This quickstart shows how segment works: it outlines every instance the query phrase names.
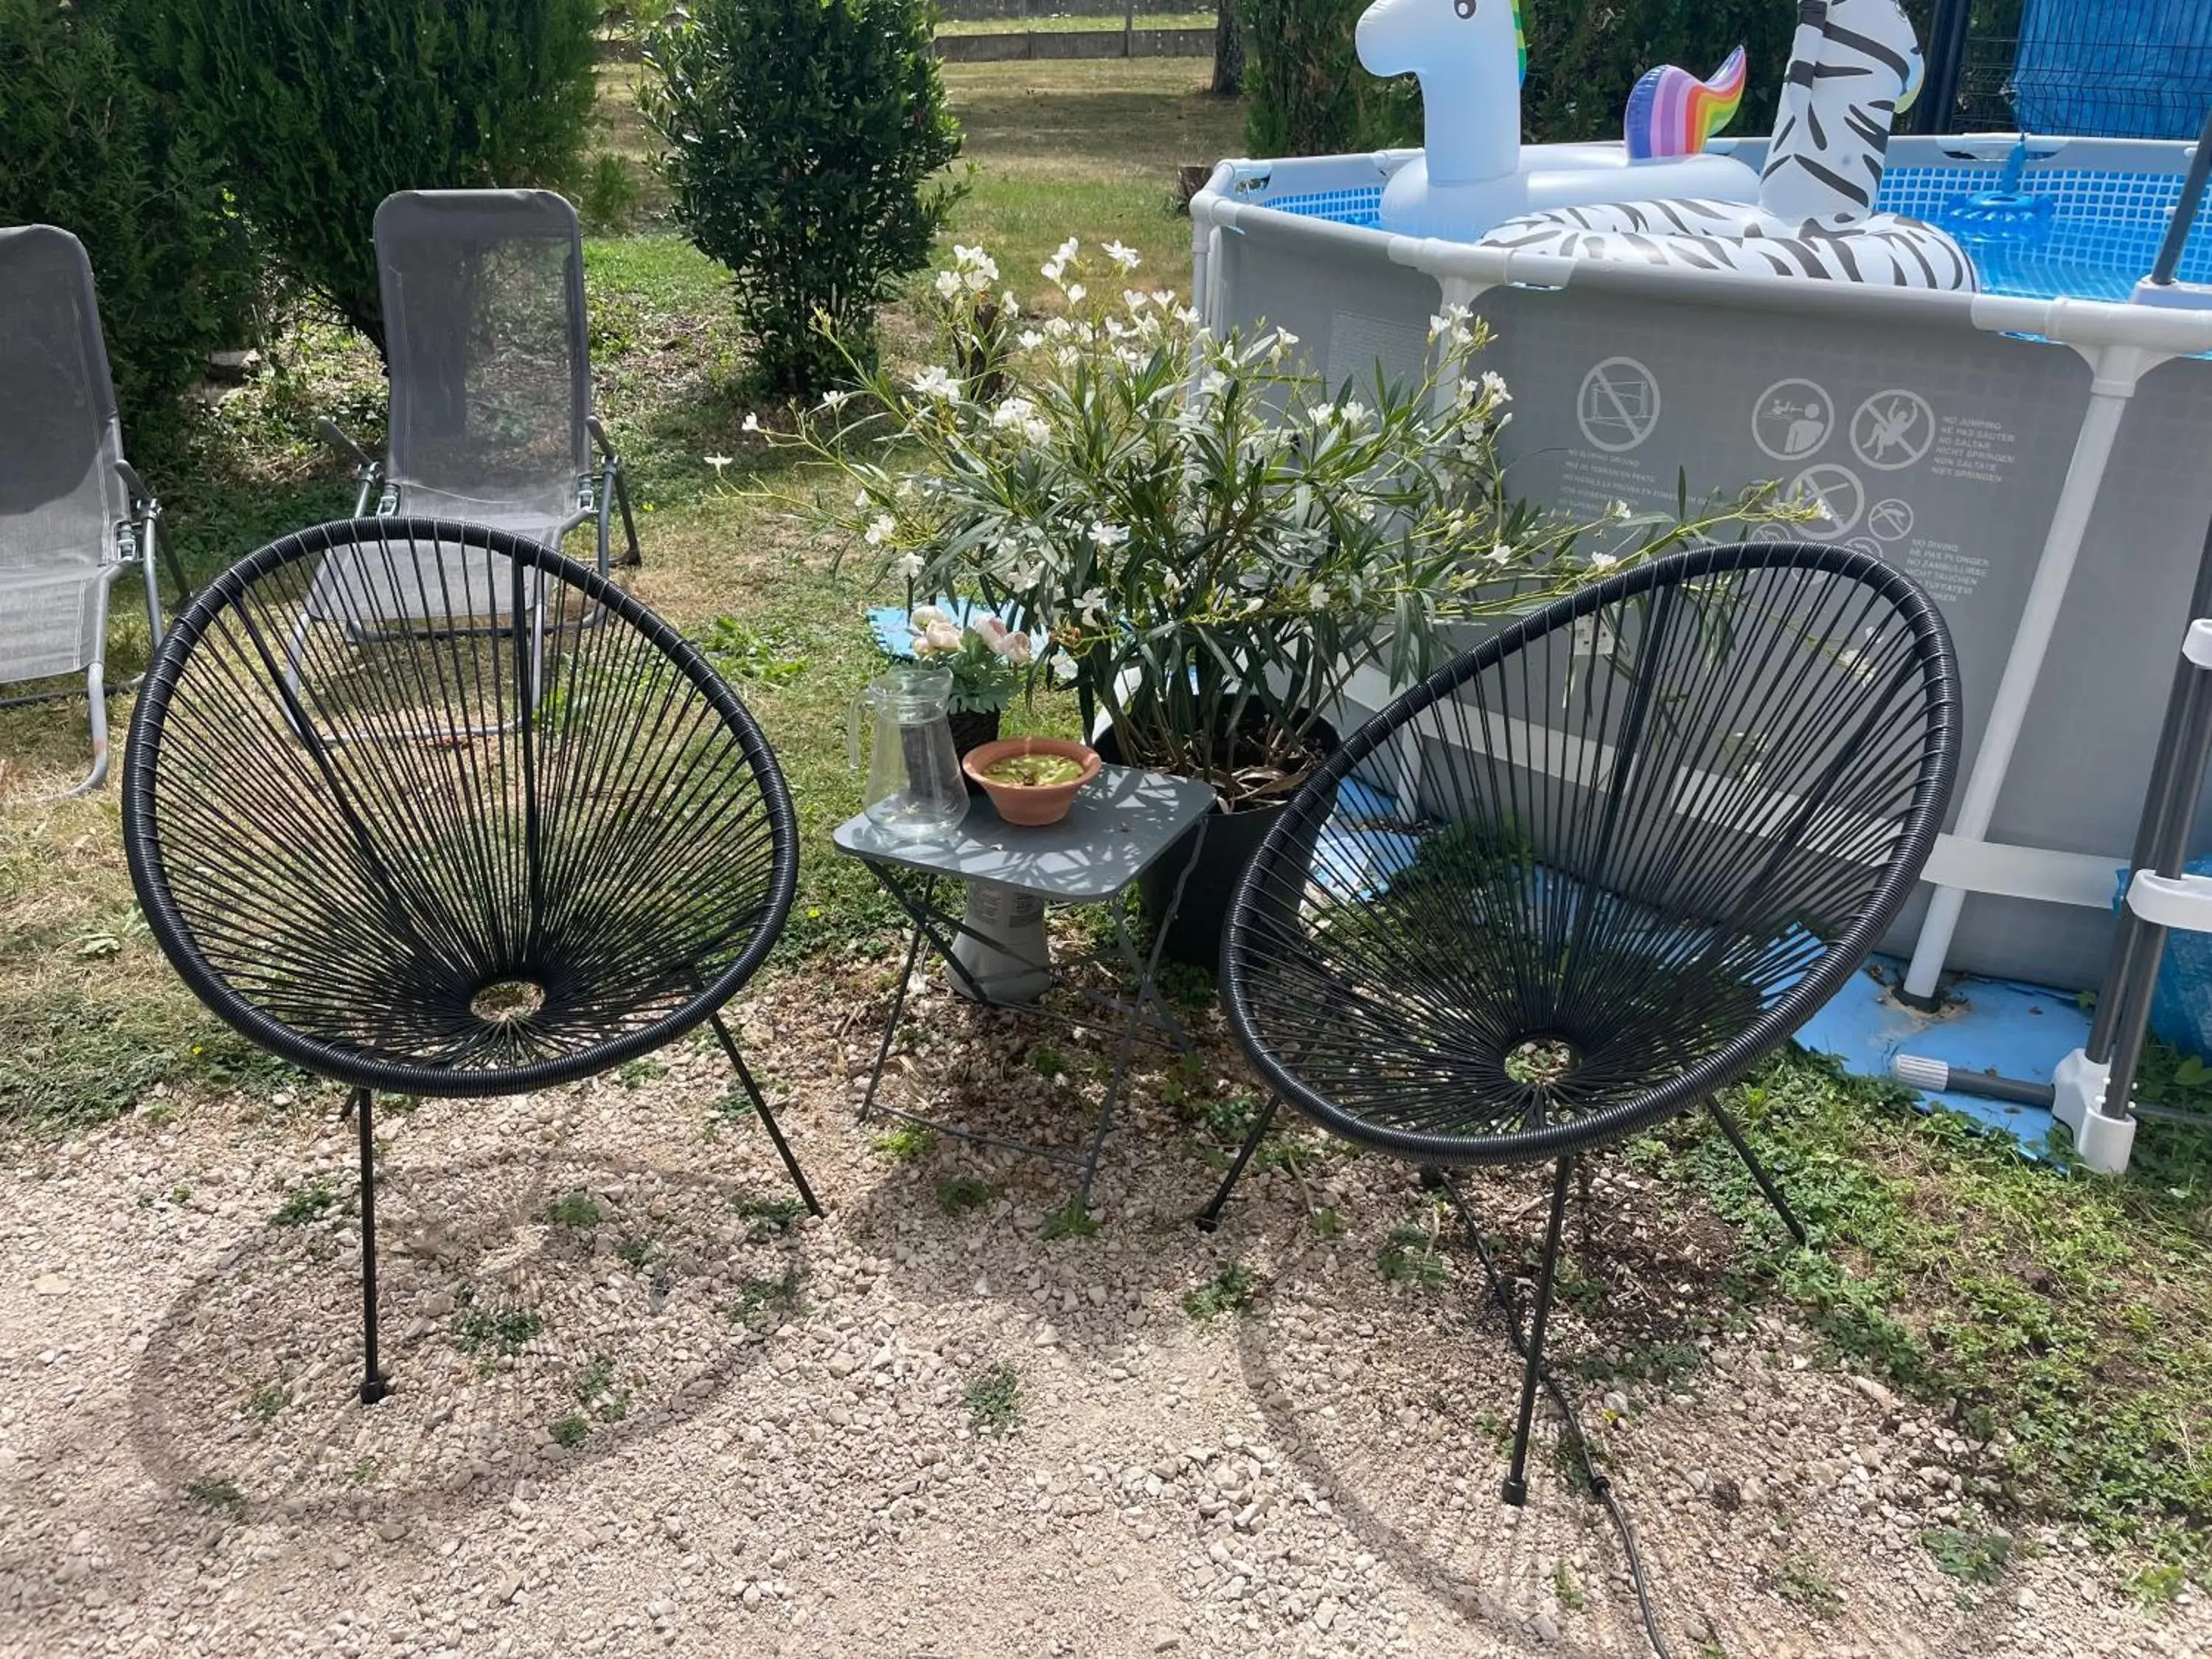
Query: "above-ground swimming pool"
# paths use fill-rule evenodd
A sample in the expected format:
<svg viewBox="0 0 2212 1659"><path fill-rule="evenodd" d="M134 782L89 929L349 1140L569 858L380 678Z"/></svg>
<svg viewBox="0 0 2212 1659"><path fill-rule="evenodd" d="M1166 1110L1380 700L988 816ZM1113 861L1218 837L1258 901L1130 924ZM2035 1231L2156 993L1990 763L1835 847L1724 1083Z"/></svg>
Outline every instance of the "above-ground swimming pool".
<svg viewBox="0 0 2212 1659"><path fill-rule="evenodd" d="M2069 297L2124 302L2151 269L2183 189L2179 171L2139 171L2144 162L2176 161L2175 147L2138 143L2096 146L2114 152L2106 166L2037 166L2023 179L2024 192L2050 199L2056 207L2047 240L2036 247L1984 246L1973 250L1984 289L1992 294L2035 299ZM1935 222L1958 197L1995 190L2003 176L2000 162L1905 161L1934 145L1983 154L2010 148L1978 137L1967 140L1895 140L1875 210ZM1382 187L1379 182L1337 188L1265 191L1245 198L1277 211L1368 229L1378 229ZM2188 242L2179 271L2183 282L2212 283L2212 231L2201 223ZM1761 145L1719 143L1711 149L1755 161ZM2041 140L2033 149L2056 152L2064 141ZM2069 149L2088 149L2093 141L2074 141Z"/></svg>
<svg viewBox="0 0 2212 1659"><path fill-rule="evenodd" d="M2049 240L2036 248L1976 246L1984 293L1939 293L1593 261L1388 234L1376 224L1384 180L1407 153L1224 163L1194 203L1194 291L1215 326L1279 325L1333 383L1423 373L1430 317L1447 301L1470 305L1495 331L1489 357L1516 393L1504 445L1516 493L1595 518L1610 501L1671 509L1682 478L1694 497L1773 479L1822 502L1829 519L1799 534L1861 546L1913 573L1942 605L1958 645L1966 713L1966 763L1950 827L1890 948L1914 958L1911 989L1925 994L1945 968L2072 988L2096 985L2104 968L2116 871L2128 861L2212 506L2212 311L2130 303L2180 200L2186 145L2038 137L2022 188L2056 202ZM1954 198L1997 185L2013 138L1981 135L1894 140L1878 207L1933 219ZM2212 233L2199 224L2180 266L2183 279L2212 283ZM1418 799L1419 753L1404 752L1384 787ZM1352 714L1381 705L1392 690L1377 674L1362 683ZM1763 141L1713 144L1758 167Z"/></svg>

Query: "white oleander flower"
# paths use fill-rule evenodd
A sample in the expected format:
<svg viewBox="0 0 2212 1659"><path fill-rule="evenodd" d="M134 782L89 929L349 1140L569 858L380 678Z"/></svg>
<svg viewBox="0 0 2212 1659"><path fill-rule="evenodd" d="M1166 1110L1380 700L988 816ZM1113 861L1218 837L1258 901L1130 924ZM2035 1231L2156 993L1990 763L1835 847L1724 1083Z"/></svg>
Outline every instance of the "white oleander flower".
<svg viewBox="0 0 2212 1659"><path fill-rule="evenodd" d="M833 413L839 410L855 395L851 390L835 390L823 393L819 406L822 410Z"/></svg>
<svg viewBox="0 0 2212 1659"><path fill-rule="evenodd" d="M1088 538L1103 550L1127 544L1129 538L1127 528L1095 520L1089 526L1086 534Z"/></svg>
<svg viewBox="0 0 2212 1659"><path fill-rule="evenodd" d="M1034 350L1044 342L1045 335L1034 329L1025 329L1018 335L1018 343L1024 350Z"/></svg>
<svg viewBox="0 0 2212 1659"><path fill-rule="evenodd" d="M1090 625L1103 625L1105 620L1105 609L1108 602L1107 596L1102 589L1093 587L1075 601L1081 622Z"/></svg>
<svg viewBox="0 0 2212 1659"><path fill-rule="evenodd" d="M940 298L950 300L960 292L962 284L960 276L952 270L944 270L936 274L933 285L935 291Z"/></svg>
<svg viewBox="0 0 2212 1659"><path fill-rule="evenodd" d="M949 403L959 402L962 396L961 386L957 380L943 366L932 366L913 378L912 386L916 392L928 397Z"/></svg>
<svg viewBox="0 0 2212 1659"><path fill-rule="evenodd" d="M894 538L897 529L896 519L889 514L880 515L870 522L864 533L866 542L872 546L884 545Z"/></svg>
<svg viewBox="0 0 2212 1659"><path fill-rule="evenodd" d="M1079 304L1086 297L1087 290L1081 283L1068 284L1065 291L1068 301L1072 304Z"/></svg>
<svg viewBox="0 0 2212 1659"><path fill-rule="evenodd" d="M910 581L915 580L921 575L923 566L922 557L918 551L908 550L896 561L895 568L902 579Z"/></svg>
<svg viewBox="0 0 2212 1659"><path fill-rule="evenodd" d="M732 464L733 458L726 455L709 454L703 458L706 464L712 467L719 477L726 467Z"/></svg>
<svg viewBox="0 0 2212 1659"><path fill-rule="evenodd" d="M1103 251L1108 258L1124 270L1134 270L1141 262L1141 258L1136 251L1115 240L1105 245Z"/></svg>

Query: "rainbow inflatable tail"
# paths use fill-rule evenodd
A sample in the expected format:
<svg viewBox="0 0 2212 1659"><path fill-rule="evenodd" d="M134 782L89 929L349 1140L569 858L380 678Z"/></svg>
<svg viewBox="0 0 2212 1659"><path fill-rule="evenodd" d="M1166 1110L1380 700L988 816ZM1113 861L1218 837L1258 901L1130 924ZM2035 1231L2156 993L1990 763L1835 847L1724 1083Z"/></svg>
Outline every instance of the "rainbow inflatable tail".
<svg viewBox="0 0 2212 1659"><path fill-rule="evenodd" d="M1687 156L1702 153L1707 143L1732 120L1741 107L1747 80L1747 59L1744 49L1739 46L1710 81L1701 82L1687 71L1669 64L1651 70L1638 82L1626 107L1624 131L1628 155L1632 161Z"/></svg>

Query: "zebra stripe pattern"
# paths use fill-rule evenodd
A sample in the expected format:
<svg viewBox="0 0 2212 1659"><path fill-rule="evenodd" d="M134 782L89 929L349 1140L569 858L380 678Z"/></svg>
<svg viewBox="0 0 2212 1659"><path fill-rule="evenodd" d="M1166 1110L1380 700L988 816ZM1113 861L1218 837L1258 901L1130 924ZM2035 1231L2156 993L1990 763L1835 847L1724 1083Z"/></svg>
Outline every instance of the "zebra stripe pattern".
<svg viewBox="0 0 2212 1659"><path fill-rule="evenodd" d="M1972 263L1950 236L1919 221L1880 214L1843 231L1807 224L1795 234L1778 235L1754 209L1741 204L1684 199L1563 209L1509 221L1484 237L1482 245L1571 258L1636 262L1664 267L1946 291L1974 292L1980 285Z"/></svg>
<svg viewBox="0 0 2212 1659"><path fill-rule="evenodd" d="M1761 204L1771 219L1838 228L1871 216L1894 117L1912 105L1925 69L1914 31L1894 0L1805 0L1762 179Z"/></svg>

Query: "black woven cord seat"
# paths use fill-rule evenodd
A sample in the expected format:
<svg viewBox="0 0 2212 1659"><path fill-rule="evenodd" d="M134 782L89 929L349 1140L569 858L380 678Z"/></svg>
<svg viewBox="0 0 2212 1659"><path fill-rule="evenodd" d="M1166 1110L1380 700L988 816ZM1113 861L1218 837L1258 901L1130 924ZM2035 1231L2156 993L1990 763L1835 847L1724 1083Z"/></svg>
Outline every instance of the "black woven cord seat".
<svg viewBox="0 0 2212 1659"><path fill-rule="evenodd" d="M507 532L453 523L385 519L325 525L263 548L210 584L173 629L147 677L132 726L125 775L125 836L133 884L156 939L191 988L221 1018L281 1058L351 1087L361 1143L367 1403L386 1392L376 1364L372 1092L452 1097L513 1095L586 1078L659 1048L709 1020L803 1199L817 1204L718 1011L760 966L787 919L797 875L793 809L769 745L740 702L678 634L595 572Z"/></svg>
<svg viewBox="0 0 2212 1659"><path fill-rule="evenodd" d="M1505 629L1413 688L1352 737L1285 812L1246 873L1224 940L1221 992L1235 1035L1276 1093L1334 1133L1427 1167L1557 1161L1507 1497L1518 1502L1569 1176L1577 1157L1711 1097L1784 1042L1859 967L1904 903L1939 830L1956 765L1960 699L1948 636L1935 608L1909 579L1875 559L1836 547L1758 545L1692 550L1629 571ZM1380 825L1354 816L1354 777L1395 785L1401 821ZM1804 1234L1734 1123L1715 1106L1725 1130L1801 1243ZM1272 1103L1200 1223L1210 1225L1274 1109Z"/></svg>

